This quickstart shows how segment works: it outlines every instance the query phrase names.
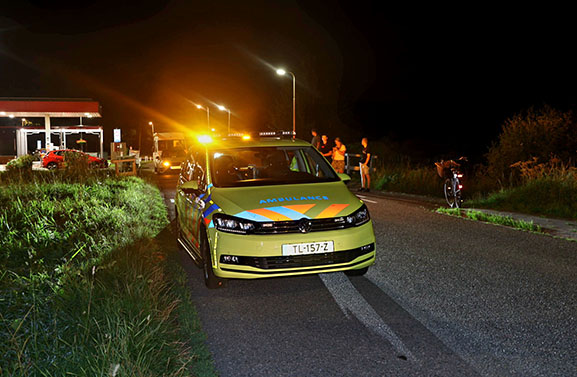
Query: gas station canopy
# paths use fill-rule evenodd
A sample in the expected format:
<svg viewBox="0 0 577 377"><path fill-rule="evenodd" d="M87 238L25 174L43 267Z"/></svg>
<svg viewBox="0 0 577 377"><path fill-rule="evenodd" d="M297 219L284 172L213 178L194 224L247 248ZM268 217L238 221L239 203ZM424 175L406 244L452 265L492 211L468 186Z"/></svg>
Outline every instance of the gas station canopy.
<svg viewBox="0 0 577 377"><path fill-rule="evenodd" d="M5 117L57 117L61 118L80 117L101 117L99 103L90 99L61 99L13 98L0 98L0 116Z"/></svg>
<svg viewBox="0 0 577 377"><path fill-rule="evenodd" d="M28 153L28 143L27 139L28 135L39 134L43 134L44 142L38 146L44 148L48 151L53 149L58 146L54 146L52 142L52 135L59 135L59 147L66 148L66 136L73 134L98 134L100 141L100 156L103 156L103 131L102 127L82 126L82 118L100 117L100 103L91 99L45 98L0 98L0 118L35 118L39 117L44 118L44 127L40 128L34 127L28 127L23 124L17 131L15 143L17 155L20 156ZM80 118L80 124L76 127L51 127L51 118Z"/></svg>

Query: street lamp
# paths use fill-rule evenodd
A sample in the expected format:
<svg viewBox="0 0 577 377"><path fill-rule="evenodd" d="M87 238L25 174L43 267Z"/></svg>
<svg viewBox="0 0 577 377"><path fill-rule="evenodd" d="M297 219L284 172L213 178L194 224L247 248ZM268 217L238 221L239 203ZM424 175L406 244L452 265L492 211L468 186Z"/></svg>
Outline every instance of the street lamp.
<svg viewBox="0 0 577 377"><path fill-rule="evenodd" d="M281 68L280 68L276 70L277 75L282 76L286 75L288 73L292 76L293 90L293 95L292 99L293 107L293 140L296 136L296 101L295 97L296 91L296 79L294 73L290 72L291 71L287 72L287 71Z"/></svg>
<svg viewBox="0 0 577 377"><path fill-rule="evenodd" d="M210 110L208 106L204 107L200 105L196 105L197 108L200 109L205 110L207 113L207 130L210 130Z"/></svg>
<svg viewBox="0 0 577 377"><path fill-rule="evenodd" d="M222 111L227 111L228 113L228 134L230 135L231 130L230 129L230 124L231 114L230 109L228 109L221 105L217 105L218 109Z"/></svg>

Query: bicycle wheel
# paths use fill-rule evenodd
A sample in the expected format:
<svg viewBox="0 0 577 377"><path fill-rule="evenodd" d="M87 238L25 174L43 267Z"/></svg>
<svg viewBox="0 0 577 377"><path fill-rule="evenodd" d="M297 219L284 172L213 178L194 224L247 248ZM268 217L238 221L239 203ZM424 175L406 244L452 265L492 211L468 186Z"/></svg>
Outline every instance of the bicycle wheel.
<svg viewBox="0 0 577 377"><path fill-rule="evenodd" d="M454 185L454 194L455 192L454 199L454 207L459 209L462 205L463 201L462 194L460 186L460 182L456 177L453 181Z"/></svg>
<svg viewBox="0 0 577 377"><path fill-rule="evenodd" d="M444 183L444 193L446 201L450 208L453 208L455 204L455 197L453 187L453 183L451 179L446 179Z"/></svg>

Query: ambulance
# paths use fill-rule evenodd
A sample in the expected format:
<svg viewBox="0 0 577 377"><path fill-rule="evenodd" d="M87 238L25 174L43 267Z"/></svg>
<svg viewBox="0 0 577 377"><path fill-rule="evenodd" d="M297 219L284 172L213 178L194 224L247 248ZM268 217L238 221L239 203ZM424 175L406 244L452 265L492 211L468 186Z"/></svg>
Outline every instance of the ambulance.
<svg viewBox="0 0 577 377"><path fill-rule="evenodd" d="M375 261L376 244L370 214L365 204L349 191L345 183L351 178L345 174L337 174L325 158L307 142L293 138L285 133L230 136L218 139L200 135L189 150L178 180L175 199L177 242L203 270L205 283L210 289L222 286L227 279L247 279L301 275L343 271L350 275L363 275Z"/></svg>

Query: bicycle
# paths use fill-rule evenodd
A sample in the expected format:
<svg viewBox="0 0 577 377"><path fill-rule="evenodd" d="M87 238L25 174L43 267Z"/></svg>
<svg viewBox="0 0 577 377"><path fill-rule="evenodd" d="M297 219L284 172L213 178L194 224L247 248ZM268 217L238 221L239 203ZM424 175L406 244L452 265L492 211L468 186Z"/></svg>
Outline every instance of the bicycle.
<svg viewBox="0 0 577 377"><path fill-rule="evenodd" d="M460 169L461 165L453 160L445 161L436 162L437 172L440 177L444 179L443 190L446 201L450 208L460 208L463 203L463 195L462 191L463 187L461 180L464 176ZM461 157L458 161L467 161L466 157Z"/></svg>

